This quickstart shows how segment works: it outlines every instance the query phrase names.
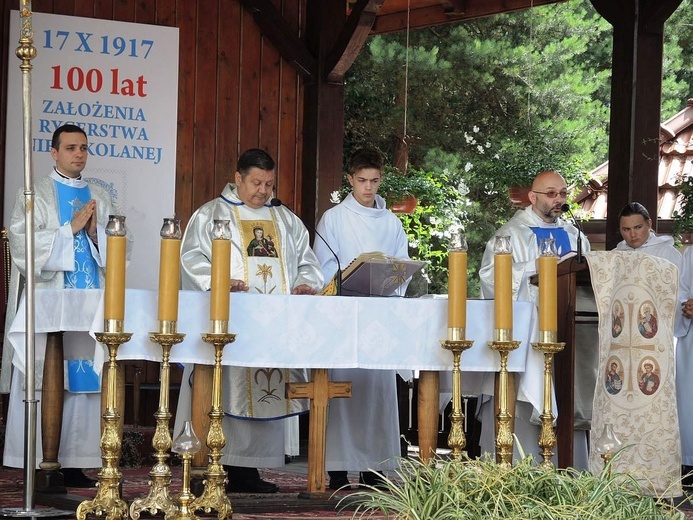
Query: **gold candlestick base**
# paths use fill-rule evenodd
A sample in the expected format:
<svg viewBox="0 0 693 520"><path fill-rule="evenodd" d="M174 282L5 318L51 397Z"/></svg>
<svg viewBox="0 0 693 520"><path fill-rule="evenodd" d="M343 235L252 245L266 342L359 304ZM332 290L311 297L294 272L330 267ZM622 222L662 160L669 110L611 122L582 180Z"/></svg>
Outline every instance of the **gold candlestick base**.
<svg viewBox="0 0 693 520"><path fill-rule="evenodd" d="M500 460L500 466L505 467L510 465L512 461L513 449L513 433L510 425L512 417L508 409L508 378L507 361L509 353L519 347L520 341L510 341L496 341L488 342L489 347L493 350L499 352L500 358L499 383L499 411L497 416L498 432L496 440L496 455ZM503 337L507 334L502 334L497 332L496 337Z"/></svg>
<svg viewBox="0 0 693 520"><path fill-rule="evenodd" d="M172 440L169 429L169 423L172 415L169 410L170 372L170 354L172 346L182 342L185 336L176 332L175 322L160 322L160 331L149 333L150 340L162 346L162 360L160 368L160 386L159 407L154 416L156 420L156 429L152 441L156 462L149 474L150 475L148 496L135 499L130 506L130 516L135 520L139 518L142 511L147 511L152 515L156 515L160 511L165 513L167 519L176 513L178 509L177 502L170 496L171 470L166 460L169 456L169 451L172 445Z"/></svg>
<svg viewBox="0 0 693 520"><path fill-rule="evenodd" d="M553 449L556 444L556 437L553 426L554 417L552 411L552 367L554 354L564 349L565 343L559 343L555 341L555 334L551 335L540 334L541 338L553 339L554 341L531 343L534 349L544 354L544 387L543 410L540 416L541 422L541 430L538 442L543 460L539 467L549 470L555 468L552 461Z"/></svg>
<svg viewBox="0 0 693 520"><path fill-rule="evenodd" d="M102 467L98 475L97 493L94 499L81 502L76 510L76 519L84 520L89 513L102 516L109 520L128 518L128 512L127 503L120 498L119 488L122 475L118 469L118 465L121 448L121 441L118 429L120 413L116 408L117 352L119 346L131 339L133 333L113 332L96 333L96 339L107 346L109 351L107 405L103 415L104 428L100 443L102 457Z"/></svg>
<svg viewBox="0 0 693 520"><path fill-rule="evenodd" d="M209 463L204 475L204 490L200 497L193 500L190 504L190 511L203 510L207 513L215 509L219 519L232 517L232 505L225 492L226 474L220 461L221 451L226 443L222 426L222 422L224 415L221 405L221 378L222 366L221 362L224 346L235 341L236 334L226 333L203 333L202 338L204 342L213 344L215 351L215 360L213 376L212 399L212 407L209 413L210 423L206 442L209 450ZM214 326L212 330L218 330Z"/></svg>
<svg viewBox="0 0 693 520"><path fill-rule="evenodd" d="M452 455L455 460L461 460L462 452L466 445L466 438L464 432L464 414L462 411L462 402L461 379L460 360L462 352L472 347L474 341L462 339L441 340L441 347L453 353L453 359L452 382L453 384L452 411L449 417L451 422L450 432L448 438L448 445L452 450Z"/></svg>

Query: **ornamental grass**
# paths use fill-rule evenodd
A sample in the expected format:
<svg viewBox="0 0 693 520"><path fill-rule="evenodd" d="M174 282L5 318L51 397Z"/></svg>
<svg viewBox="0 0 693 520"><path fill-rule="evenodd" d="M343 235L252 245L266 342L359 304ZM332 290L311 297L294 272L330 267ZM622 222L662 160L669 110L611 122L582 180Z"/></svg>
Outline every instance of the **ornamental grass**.
<svg viewBox="0 0 693 520"><path fill-rule="evenodd" d="M399 520L497 519L538 520L634 520L685 519L684 515L669 500L641 494L638 482L628 474L612 473L609 465L598 475L573 469L544 469L539 467L531 456L525 457L510 468L504 469L488 456L477 459L464 459L460 461L437 459L425 464L418 459L400 459L398 469L378 487L369 487L348 496L340 501L339 507L356 507L352 518L359 519L377 515Z"/></svg>

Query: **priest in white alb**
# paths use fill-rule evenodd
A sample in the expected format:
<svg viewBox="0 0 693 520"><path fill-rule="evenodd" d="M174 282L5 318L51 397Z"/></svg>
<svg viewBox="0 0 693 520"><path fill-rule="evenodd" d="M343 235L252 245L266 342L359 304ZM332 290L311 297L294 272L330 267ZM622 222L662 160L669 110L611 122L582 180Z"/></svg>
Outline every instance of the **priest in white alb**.
<svg viewBox="0 0 693 520"><path fill-rule="evenodd" d="M230 292L244 291L260 296L276 294L314 295L323 285L323 274L311 248L308 232L299 218L284 206L270 203L276 180L274 160L262 149L249 149L239 157L234 184L227 184L219 197L203 205L192 215L184 234L181 250L181 279L183 289L209 290L211 286L212 225L214 220L229 220L231 232L231 269ZM222 382L222 405L226 415L222 425L227 442L221 462L227 467L229 481L226 490L236 492L272 493L278 490L277 486L260 478L258 467L281 467L285 462L284 419L304 411L305 403L284 397L284 384L290 381L305 381L305 371L288 369L224 367ZM183 420L190 416L190 387L183 384L176 419L176 432ZM183 381L189 381L192 367L185 368ZM268 314L267 321L275 318Z"/></svg>
<svg viewBox="0 0 693 520"><path fill-rule="evenodd" d="M109 192L98 184L86 182L82 175L88 156L88 140L83 128L70 124L57 128L52 137L51 152L55 165L50 174L35 180L34 212L35 290L54 289L98 289L104 287L106 248L105 228L110 214L122 214ZM48 491L58 491L63 484L69 487L92 487L95 481L84 476L80 468L101 467L100 436L100 367L93 367L94 341L87 333L65 332L64 357L69 358L57 468L53 462L41 464L49 476L59 468L65 479L53 476L37 478L38 485ZM23 468L24 378L23 351L17 353L7 340L4 344L0 392L11 391L5 440L4 465ZM25 198L20 190L13 209L9 232L12 269L5 332L9 332L24 290L25 264ZM41 377L43 373L43 351L46 342L44 334L38 334L36 340L38 389L37 393L39 422L37 431L41 432ZM42 450L40 433L37 437L37 454L40 458ZM128 254L132 245L132 236L128 233ZM60 309L67 317L74 309ZM35 317L40 326L41 313ZM89 377L77 379L78 373ZM59 330L51 334L64 335ZM74 366L78 369L72 372L69 366Z"/></svg>

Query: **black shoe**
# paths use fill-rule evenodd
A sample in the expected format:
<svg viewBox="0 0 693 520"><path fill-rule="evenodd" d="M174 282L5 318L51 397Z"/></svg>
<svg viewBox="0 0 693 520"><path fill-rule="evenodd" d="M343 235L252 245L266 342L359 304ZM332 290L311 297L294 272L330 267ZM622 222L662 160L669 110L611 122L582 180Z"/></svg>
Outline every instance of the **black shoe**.
<svg viewBox="0 0 693 520"><path fill-rule="evenodd" d="M227 493L257 493L268 494L275 493L280 489L276 484L258 478L256 479L244 479L228 481L225 488Z"/></svg>
<svg viewBox="0 0 693 520"><path fill-rule="evenodd" d="M347 471L329 471L328 473L330 478L329 483L329 488L333 490L350 490L351 488L350 483L347 477Z"/></svg>
<svg viewBox="0 0 693 520"><path fill-rule="evenodd" d="M693 487L693 467L684 465L681 470L682 472L682 485L685 487Z"/></svg>
<svg viewBox="0 0 693 520"><path fill-rule="evenodd" d="M97 480L89 478L84 474L82 469L76 468L62 468L61 471L63 474L65 487L82 488L91 488L96 486Z"/></svg>
<svg viewBox="0 0 693 520"><path fill-rule="evenodd" d="M382 489L387 489L387 484L382 474L378 472L368 471L364 472L361 472L359 478L359 484L363 487Z"/></svg>

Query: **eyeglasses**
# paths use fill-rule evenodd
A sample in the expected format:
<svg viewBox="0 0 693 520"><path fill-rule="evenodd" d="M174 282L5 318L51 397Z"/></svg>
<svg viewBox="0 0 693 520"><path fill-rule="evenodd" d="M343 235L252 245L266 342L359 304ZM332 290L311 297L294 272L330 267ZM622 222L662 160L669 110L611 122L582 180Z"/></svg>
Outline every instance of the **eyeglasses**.
<svg viewBox="0 0 693 520"><path fill-rule="evenodd" d="M563 198L567 198L568 193L566 188L561 190L562 191L549 190L545 192L537 191L536 190L532 190L534 193L547 195L546 196L550 199L555 199L555 198L560 195L562 199Z"/></svg>

